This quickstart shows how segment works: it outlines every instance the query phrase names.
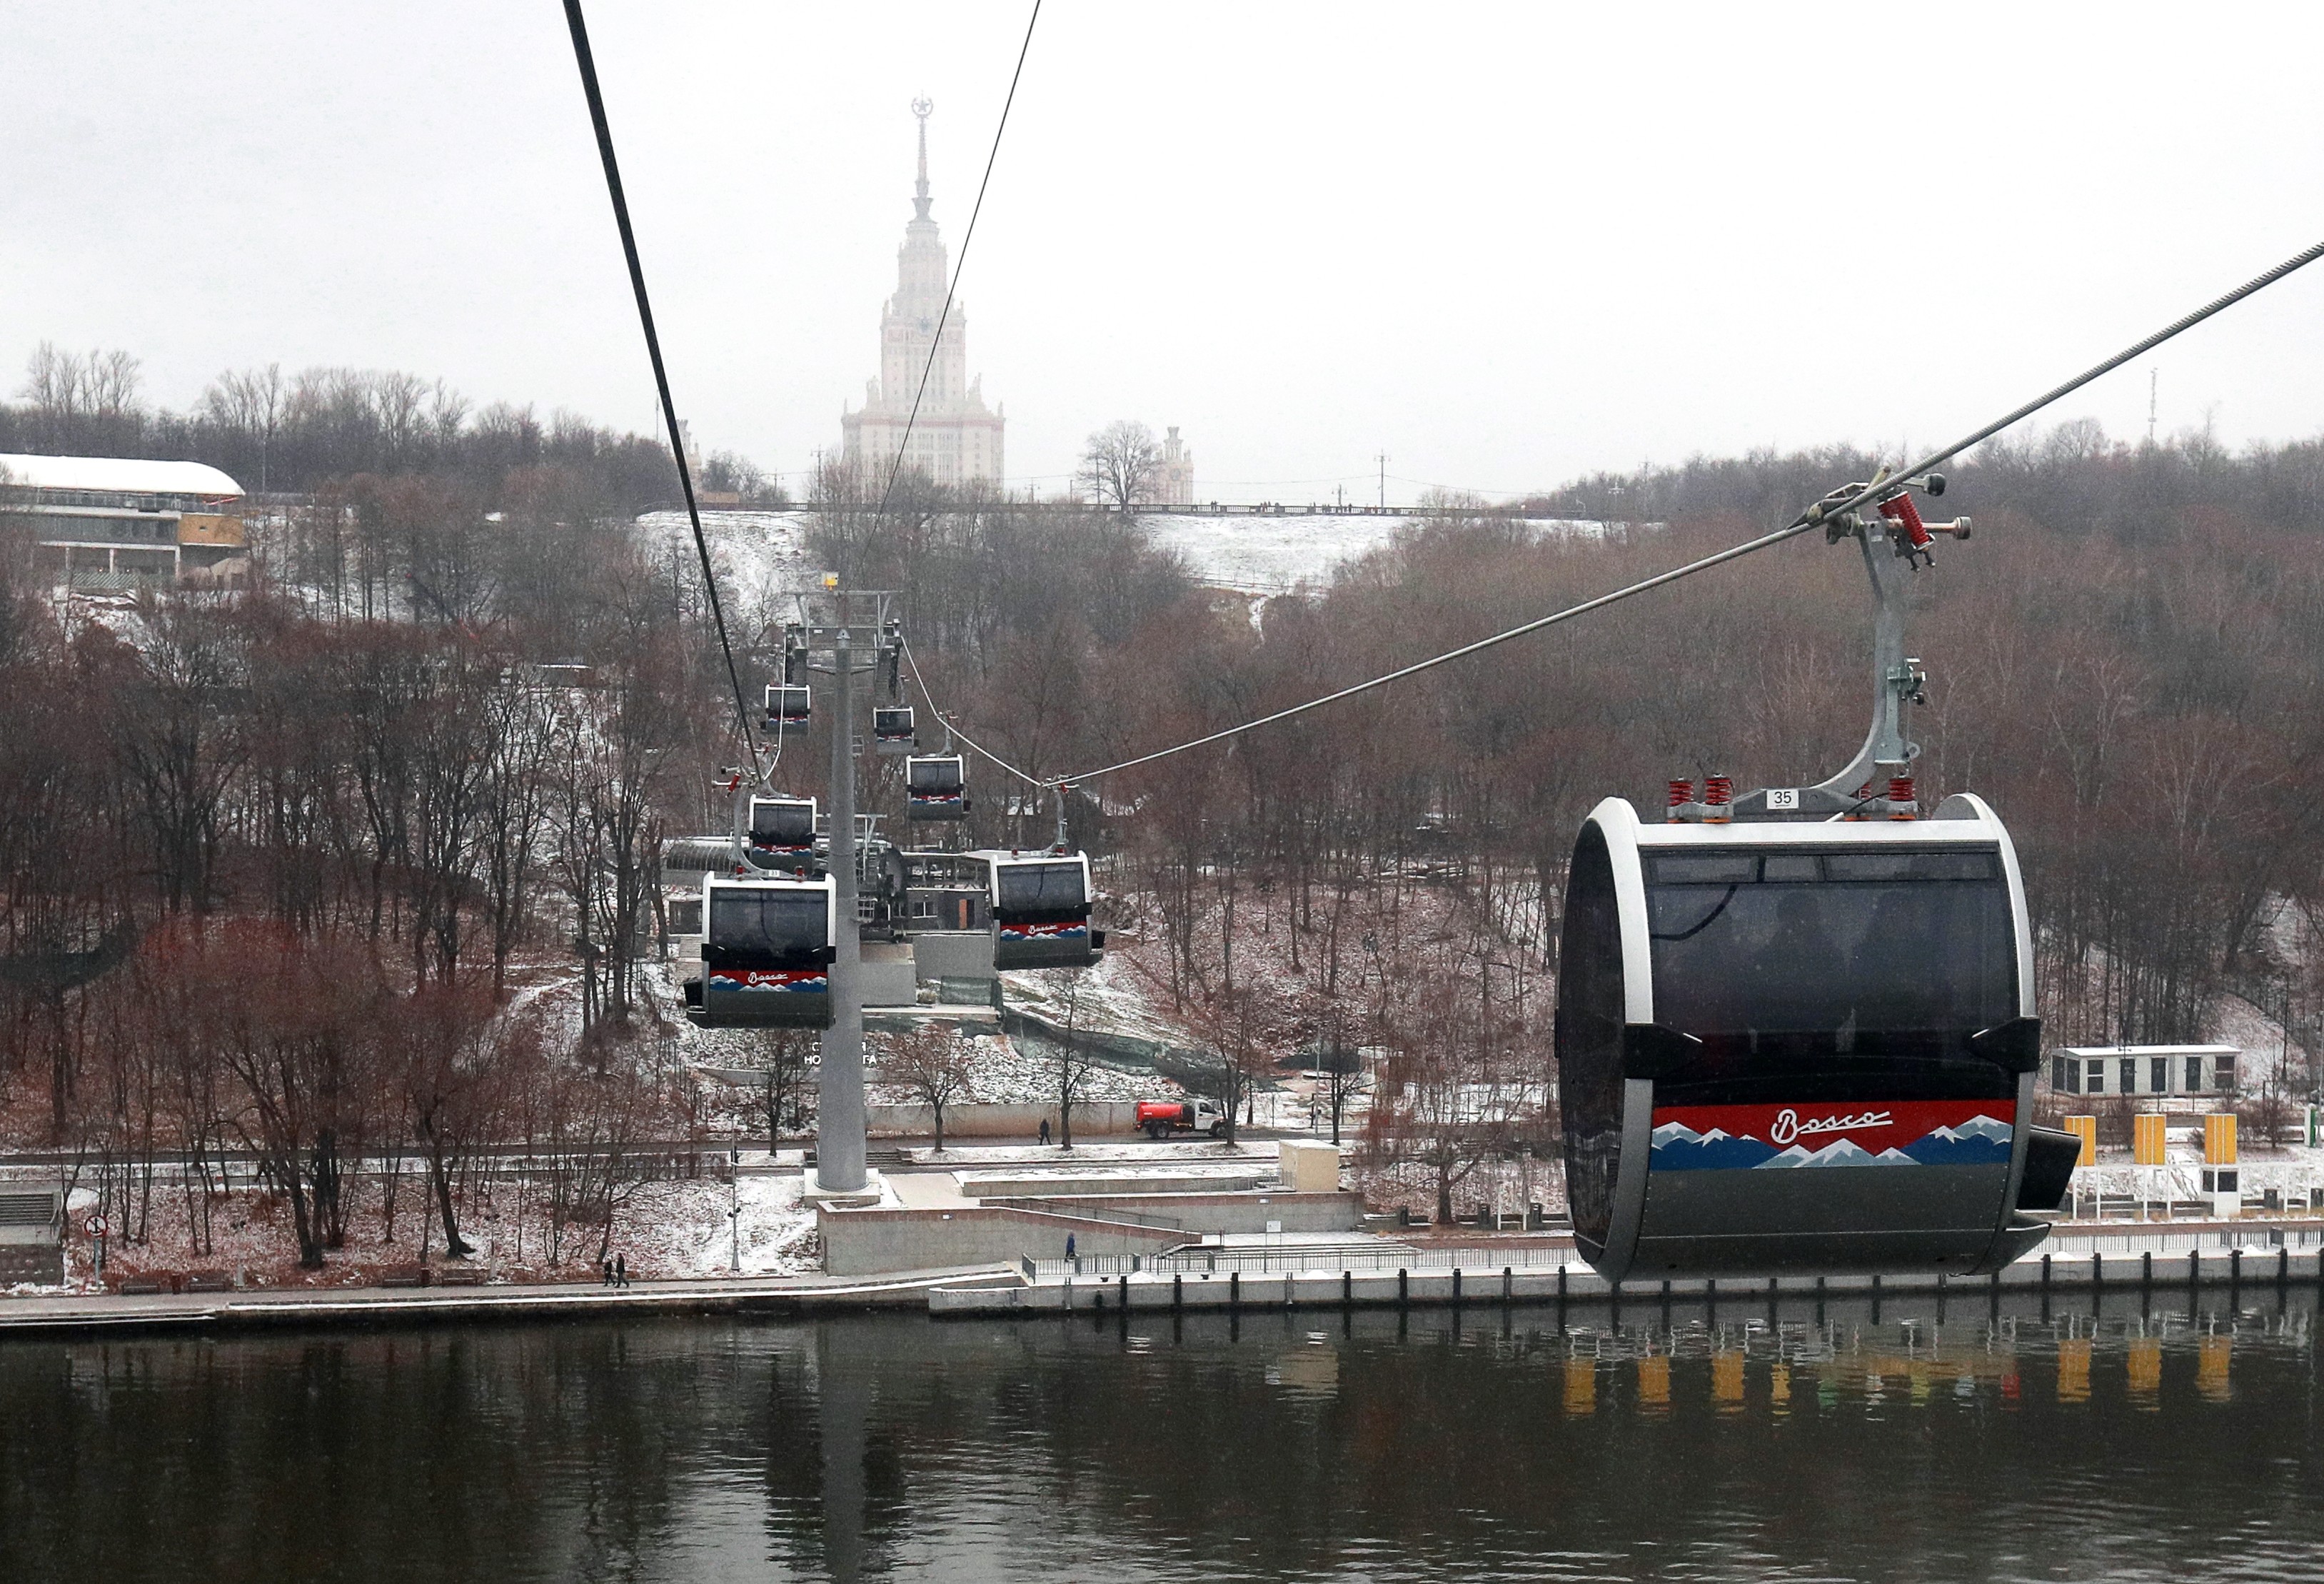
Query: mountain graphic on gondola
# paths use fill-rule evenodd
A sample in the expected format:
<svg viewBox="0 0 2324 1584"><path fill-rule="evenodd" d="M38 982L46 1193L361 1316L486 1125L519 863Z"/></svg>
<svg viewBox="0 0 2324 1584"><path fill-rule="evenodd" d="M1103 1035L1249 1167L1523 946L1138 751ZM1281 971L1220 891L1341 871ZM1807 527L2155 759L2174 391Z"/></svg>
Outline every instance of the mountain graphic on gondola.
<svg viewBox="0 0 2324 1584"><path fill-rule="evenodd" d="M1758 1169L1909 1165L1921 1163L1905 1152L1891 1148L1875 1154L1844 1137L1814 1151L1796 1144L1763 1162Z"/></svg>
<svg viewBox="0 0 2324 1584"><path fill-rule="evenodd" d="M1909 1144L1872 1152L1845 1135L1815 1147L1799 1142L1781 1150L1758 1137L1715 1126L1702 1132L1674 1120L1655 1127L1651 1136L1653 1170L1777 1169L1934 1165L2006 1165L2015 1136L2009 1124L1981 1114L1960 1123L1936 1126Z"/></svg>
<svg viewBox="0 0 2324 1584"><path fill-rule="evenodd" d="M2008 1161L2014 1138L2010 1125L1979 1115L1957 1127L1941 1126L1909 1145L1902 1152L1919 1164L2004 1164Z"/></svg>
<svg viewBox="0 0 2324 1584"><path fill-rule="evenodd" d="M1675 1170L1752 1168L1765 1163L1775 1153L1772 1147L1758 1139L1735 1136L1717 1127L1702 1134L1679 1123L1669 1123L1655 1128L1652 1135L1653 1163L1656 1169Z"/></svg>

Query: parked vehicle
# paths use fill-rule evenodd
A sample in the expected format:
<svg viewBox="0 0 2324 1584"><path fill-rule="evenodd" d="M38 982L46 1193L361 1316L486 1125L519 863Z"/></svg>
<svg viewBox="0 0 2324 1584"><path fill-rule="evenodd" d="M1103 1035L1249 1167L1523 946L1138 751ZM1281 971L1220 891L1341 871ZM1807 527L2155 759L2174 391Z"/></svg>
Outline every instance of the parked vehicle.
<svg viewBox="0 0 2324 1584"><path fill-rule="evenodd" d="M1135 1115L1135 1126L1157 1141L1178 1133L1206 1133L1213 1139L1225 1136L1228 1121L1215 1102L1204 1098L1189 1101L1139 1101Z"/></svg>

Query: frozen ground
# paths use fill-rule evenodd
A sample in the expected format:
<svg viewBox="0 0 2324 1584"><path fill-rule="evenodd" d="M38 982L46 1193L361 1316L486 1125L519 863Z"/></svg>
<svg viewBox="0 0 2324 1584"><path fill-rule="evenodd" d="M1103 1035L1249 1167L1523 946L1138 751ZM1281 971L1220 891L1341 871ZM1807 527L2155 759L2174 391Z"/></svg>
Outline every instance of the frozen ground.
<svg viewBox="0 0 2324 1584"><path fill-rule="evenodd" d="M1323 585L1339 565L1383 547L1420 519L1399 516L1205 516L1140 513L1140 518L1157 547L1178 551L1205 585L1260 595L1284 592L1299 584ZM705 511L704 532L723 579L730 579L745 609L754 608L768 597L808 588L813 575L805 547L812 514L779 511ZM690 556L690 530L683 512L648 513L637 520L641 529ZM1545 531L1596 533L1601 525L1592 523L1539 523Z"/></svg>

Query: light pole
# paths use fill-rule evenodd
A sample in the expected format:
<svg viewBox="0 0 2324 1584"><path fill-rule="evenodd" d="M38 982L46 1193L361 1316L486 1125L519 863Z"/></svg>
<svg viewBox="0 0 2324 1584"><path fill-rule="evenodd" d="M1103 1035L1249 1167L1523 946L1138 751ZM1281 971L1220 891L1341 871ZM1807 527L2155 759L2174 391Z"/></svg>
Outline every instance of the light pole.
<svg viewBox="0 0 2324 1584"><path fill-rule="evenodd" d="M730 1274L739 1275L739 1169L742 1152L737 1146L730 1151Z"/></svg>

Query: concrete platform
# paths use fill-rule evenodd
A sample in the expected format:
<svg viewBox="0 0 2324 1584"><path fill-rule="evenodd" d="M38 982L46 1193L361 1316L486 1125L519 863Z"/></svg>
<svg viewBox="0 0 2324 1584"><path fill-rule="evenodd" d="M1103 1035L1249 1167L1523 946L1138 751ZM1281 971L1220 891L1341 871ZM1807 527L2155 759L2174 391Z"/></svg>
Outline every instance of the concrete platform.
<svg viewBox="0 0 2324 1584"><path fill-rule="evenodd" d="M865 1185L860 1189L842 1190L823 1187L816 1168L807 1168L803 1175L802 1203L811 1208L871 1208L895 1201L878 1169L867 1169Z"/></svg>
<svg viewBox="0 0 2324 1584"><path fill-rule="evenodd" d="M675 1315L769 1315L883 1309L925 1311L928 1291L938 1283L966 1292L984 1283L1017 1283L1023 1279L1012 1267L982 1265L899 1274L866 1281L823 1276L642 1283L621 1290L586 1284L402 1290L298 1290L208 1295L124 1297L108 1294L0 1299L0 1340L86 1334L343 1327L617 1319Z"/></svg>

